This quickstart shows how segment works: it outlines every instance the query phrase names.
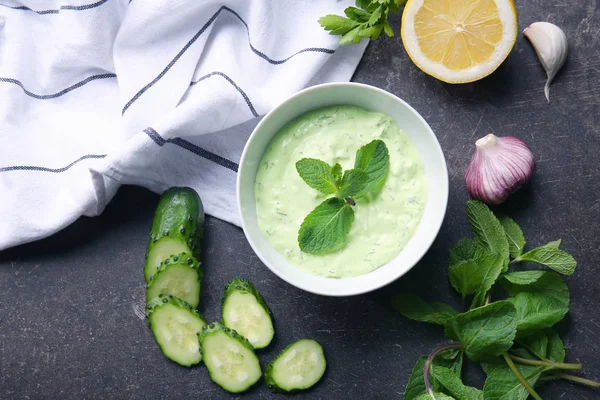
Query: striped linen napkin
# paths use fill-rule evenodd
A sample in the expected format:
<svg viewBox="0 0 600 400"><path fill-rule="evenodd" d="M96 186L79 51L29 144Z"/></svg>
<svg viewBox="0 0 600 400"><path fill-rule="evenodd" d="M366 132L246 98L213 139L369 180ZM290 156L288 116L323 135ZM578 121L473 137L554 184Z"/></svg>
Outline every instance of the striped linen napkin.
<svg viewBox="0 0 600 400"><path fill-rule="evenodd" d="M207 213L235 224L239 223L235 203L235 178L242 147L261 116L285 98L307 86L324 82L350 80L367 43L339 48L336 37L328 35L317 23L318 17L330 13L341 13L353 0L169 0L43 0L34 1L0 0L0 230L0 249L43 238L67 226L81 216L99 215L121 184L138 184L158 193L171 186L186 185L195 188L202 197Z"/></svg>

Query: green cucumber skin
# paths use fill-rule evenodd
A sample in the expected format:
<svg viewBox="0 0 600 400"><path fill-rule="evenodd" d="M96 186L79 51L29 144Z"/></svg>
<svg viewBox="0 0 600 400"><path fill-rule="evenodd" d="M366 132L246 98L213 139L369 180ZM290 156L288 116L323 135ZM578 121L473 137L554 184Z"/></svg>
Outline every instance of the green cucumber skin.
<svg viewBox="0 0 600 400"><path fill-rule="evenodd" d="M289 394L309 389L309 388L315 386L313 385L307 388L299 389L287 390L279 386L275 381L272 376L274 363L281 357L293 346L297 343L301 341L308 340L316 343L320 348L324 355L323 347L317 342L312 339L300 339L285 347L267 366L264 375L265 383L270 390L274 392L285 393ZM315 384L322 378L322 375Z"/></svg>
<svg viewBox="0 0 600 400"><path fill-rule="evenodd" d="M249 342L246 338L236 332L236 331L222 325L218 322L213 322L213 323L205 325L202 330L198 335L200 346L200 351L204 359L206 353L203 344L205 338L213 334L220 332L224 332L228 336L241 344L246 348L252 352L252 354L255 354L253 346ZM249 389L256 384L256 382L252 385L242 390L238 391L233 391L229 389L224 387L217 383L220 387L227 391L231 393L240 393L244 392ZM216 381L212 375L211 371L207 366L208 373L212 380L216 383ZM257 382L260 380L259 378Z"/></svg>
<svg viewBox="0 0 600 400"><path fill-rule="evenodd" d="M200 343L200 349L204 356L204 350L202 346L203 341L206 337L219 332L223 332L233 339L237 341L253 353L255 352L253 347L246 338L236 332L236 331L224 326L218 322L214 322L204 326L201 331L198 335Z"/></svg>
<svg viewBox="0 0 600 400"><path fill-rule="evenodd" d="M191 251L193 256L199 259L204 231L205 216L202 202L197 193L192 189L188 187L173 187L166 190L161 196L154 217L150 232L150 236L146 254L146 259L155 242L164 237L168 237L185 243Z"/></svg>
<svg viewBox="0 0 600 400"><path fill-rule="evenodd" d="M255 288L251 282L245 279L236 277L229 281L225 286L224 294L222 300L221 307L222 311L224 307L227 300L230 295L236 292L243 292L248 293L254 296L257 300L260 305L264 308L268 315L272 318L272 312L259 291Z"/></svg>
<svg viewBox="0 0 600 400"><path fill-rule="evenodd" d="M157 272L150 280L146 287L146 295L157 280L159 274L174 265L183 265L196 270L198 274L199 284L202 285L203 271L200 267L199 261L193 256L186 253L179 253L181 254L171 256L167 259L162 262ZM153 299L151 299L146 296L146 300L147 304L151 303ZM200 289L200 295L202 293Z"/></svg>
<svg viewBox="0 0 600 400"><path fill-rule="evenodd" d="M156 309L168 303L175 306L179 308L190 312L199 318L203 321L205 321L204 317L196 310L190 305L186 302L174 296L162 294L152 300L146 307L146 317L149 319L151 315ZM152 327L151 321L149 320L149 325Z"/></svg>

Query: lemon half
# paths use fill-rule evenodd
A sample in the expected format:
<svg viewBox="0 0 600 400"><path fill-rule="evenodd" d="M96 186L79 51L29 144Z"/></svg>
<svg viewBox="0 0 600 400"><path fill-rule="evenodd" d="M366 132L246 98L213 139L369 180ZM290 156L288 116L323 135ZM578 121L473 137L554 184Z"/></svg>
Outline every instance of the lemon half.
<svg viewBox="0 0 600 400"><path fill-rule="evenodd" d="M409 0L405 7L402 18L401 35L404 46L411 60L424 72L447 83L465 83L478 80L492 73L506 58L514 46L517 36L517 13L512 0Z"/></svg>

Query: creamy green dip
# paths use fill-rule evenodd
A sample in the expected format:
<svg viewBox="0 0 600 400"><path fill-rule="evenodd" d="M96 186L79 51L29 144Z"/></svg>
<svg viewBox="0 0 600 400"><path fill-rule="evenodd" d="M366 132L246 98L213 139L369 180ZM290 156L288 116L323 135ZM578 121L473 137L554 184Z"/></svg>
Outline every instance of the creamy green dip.
<svg viewBox="0 0 600 400"><path fill-rule="evenodd" d="M256 179L255 190L258 223L263 234L274 248L296 266L309 273L327 277L350 277L365 274L385 264L396 257L414 233L422 216L427 199L427 184L421 157L408 137L389 116L348 105L342 105L319 109L305 114L285 126L271 141L261 161ZM372 199L358 199L354 208L355 219L348 237L347 245L337 252L323 256L314 256L301 251L297 242L298 231L306 215L331 195L324 195L309 187L300 177L294 164L304 157L320 159L332 165L339 162L344 170L353 168L356 152L360 147L375 139L382 139L388 148L390 157L390 170L383 189Z"/></svg>

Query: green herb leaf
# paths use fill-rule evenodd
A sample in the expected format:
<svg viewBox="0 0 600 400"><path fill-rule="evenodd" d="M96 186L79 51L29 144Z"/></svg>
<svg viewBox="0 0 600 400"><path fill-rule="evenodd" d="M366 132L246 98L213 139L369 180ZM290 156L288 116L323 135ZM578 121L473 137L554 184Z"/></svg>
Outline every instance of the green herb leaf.
<svg viewBox="0 0 600 400"><path fill-rule="evenodd" d="M513 272L503 275L501 282L502 286L506 289L510 296L515 296L520 293L525 292L532 292L545 294L558 300L568 306L570 296L568 288L566 284L560 275L551 271L531 270L533 271L525 271Z"/></svg>
<svg viewBox="0 0 600 400"><path fill-rule="evenodd" d="M555 330L550 328L544 331L548 339L548 343L546 357L547 358L552 361L561 363L565 361L565 351L563 341Z"/></svg>
<svg viewBox="0 0 600 400"><path fill-rule="evenodd" d="M474 257L477 246L473 240L466 238L461 238L455 245L451 250L450 253L449 265L457 264L461 262L470 260Z"/></svg>
<svg viewBox="0 0 600 400"><path fill-rule="evenodd" d="M340 164L336 163L332 169L331 172L332 175L337 188L341 184L342 176L342 168Z"/></svg>
<svg viewBox="0 0 600 400"><path fill-rule="evenodd" d="M516 332L517 324L516 311L513 305L507 301L498 301L488 305L470 310L451 319L446 323L445 332L448 337L458 339L463 343L467 356L472 360L477 361L483 357L488 356L496 356L508 350L512 345Z"/></svg>
<svg viewBox="0 0 600 400"><path fill-rule="evenodd" d="M576 266L576 262L570 254L558 248L561 241L559 240L531 250L515 259L518 261L533 262L546 266L564 275L571 275L574 273Z"/></svg>
<svg viewBox="0 0 600 400"><path fill-rule="evenodd" d="M464 296L477 293L476 298L472 304L476 305L480 304L488 292L499 276L504 266L504 260L498 253L491 253L483 249L477 249L473 259L453 265L449 268L449 276L452 286L460 293Z"/></svg>
<svg viewBox="0 0 600 400"><path fill-rule="evenodd" d="M510 369L505 363L493 369L488 375L483 388L485 400L526 400L529 394ZM517 369L529 384L533 387L546 367L517 365Z"/></svg>
<svg viewBox="0 0 600 400"><path fill-rule="evenodd" d="M426 393L426 390L424 382L424 367L427 357L423 356L418 359L412 371L411 375L405 389L404 400L414 400ZM457 377L461 376L463 357L463 352L457 349L452 349L440 352L433 361L433 367L443 367L453 372ZM430 375L430 381L433 391L439 391L443 390L443 386L435 377Z"/></svg>
<svg viewBox="0 0 600 400"><path fill-rule="evenodd" d="M318 159L305 158L300 160L296 164L296 169L302 179L312 188L324 194L334 194L337 190L337 183L334 174L334 170L337 166L333 168L328 164ZM337 170L335 172L337 175Z"/></svg>
<svg viewBox="0 0 600 400"><path fill-rule="evenodd" d="M526 242L522 231L518 224L514 220L509 217L505 216L499 216L498 219L504 230L508 241L510 255L513 259L519 257L522 253Z"/></svg>
<svg viewBox="0 0 600 400"><path fill-rule="evenodd" d="M499 253L506 261L503 271L507 270L509 255L509 244L502 226L496 217L484 203L474 200L467 201L467 214L469 218L470 225L477 244L493 253Z"/></svg>
<svg viewBox="0 0 600 400"><path fill-rule="evenodd" d="M384 142L380 140L375 140L363 146L357 151L354 168L361 169L367 173L367 181L365 186L359 194L359 196L377 193L383 186L389 171L389 152Z"/></svg>
<svg viewBox="0 0 600 400"><path fill-rule="evenodd" d="M351 19L336 15L329 14L320 18L318 21L320 25L332 35L345 35L350 31L360 26L361 24Z"/></svg>
<svg viewBox="0 0 600 400"><path fill-rule="evenodd" d="M545 328L549 328L564 318L569 309L570 295L565 282L557 273L549 271L522 271L505 274L501 283L511 296L508 300L513 303L517 311L517 326L519 338Z"/></svg>
<svg viewBox="0 0 600 400"><path fill-rule="evenodd" d="M406 400L414 400L426 392L424 381L424 367L427 357L425 356L420 356L413 368L410 377L406 386L403 398Z"/></svg>
<svg viewBox="0 0 600 400"><path fill-rule="evenodd" d="M393 307L405 317L414 320L422 322L427 322L441 325L445 325L448 320L453 317L458 315L458 312L453 308L446 304L438 302L426 302L417 295L410 293L403 293L392 297L391 302Z"/></svg>
<svg viewBox="0 0 600 400"><path fill-rule="evenodd" d="M431 370L431 375L436 378L439 383L443 386L450 395L457 399L464 400L483 400L483 392L475 388L464 385L460 378L451 370L447 368L439 366L433 366Z"/></svg>
<svg viewBox="0 0 600 400"><path fill-rule="evenodd" d="M522 292L513 297L506 299L512 303L517 311L517 328L519 337L527 335L539 330L550 327L562 320L568 311L568 306L555 298L542 293L534 293Z"/></svg>
<svg viewBox="0 0 600 400"><path fill-rule="evenodd" d="M304 220L299 230L298 239L300 249L304 252L315 255L321 255L333 252L341 248L346 242L346 237L354 220L354 210L342 199L334 197L326 200L315 208Z"/></svg>
<svg viewBox="0 0 600 400"><path fill-rule="evenodd" d="M527 353L524 357L527 358L532 358L531 354L539 358L547 358L549 339L544 331L540 331L533 334L520 339L517 343L525 348L523 349L514 349L510 351L523 350Z"/></svg>
<svg viewBox="0 0 600 400"><path fill-rule="evenodd" d="M355 195L361 191L365 186L367 182L367 174L363 170L359 169L351 169L345 171L340 185L339 192L339 196L343 198L347 197L351 197Z"/></svg>

